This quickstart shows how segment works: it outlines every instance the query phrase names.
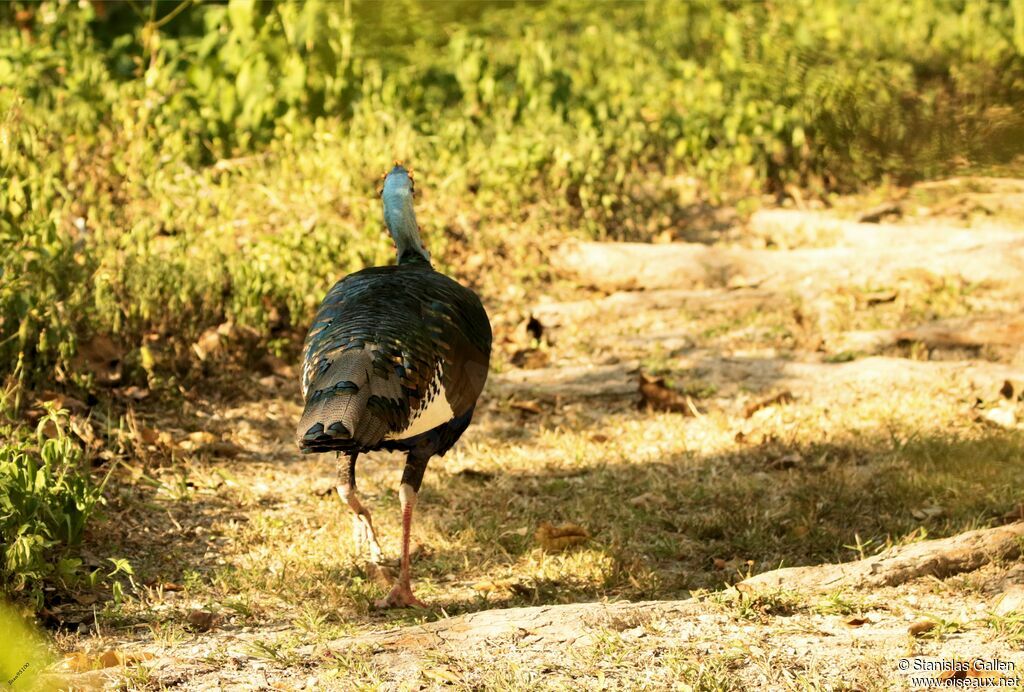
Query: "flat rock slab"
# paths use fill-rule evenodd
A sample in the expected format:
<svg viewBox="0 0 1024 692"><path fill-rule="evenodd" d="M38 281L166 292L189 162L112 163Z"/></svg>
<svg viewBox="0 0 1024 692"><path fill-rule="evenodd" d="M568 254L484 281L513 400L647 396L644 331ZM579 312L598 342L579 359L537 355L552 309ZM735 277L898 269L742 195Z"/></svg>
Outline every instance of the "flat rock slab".
<svg viewBox="0 0 1024 692"><path fill-rule="evenodd" d="M873 224L856 224L879 242L866 246L842 246L780 250L716 247L692 243L671 243L667 244L575 242L563 245L552 258L555 267L574 275L583 283L609 289L652 289L721 287L754 281L764 288L796 288L805 283L809 289L840 284L887 283L908 272L923 271L939 276L958 276L969 282L1018 283L1024 272L1024 234L1012 231L982 232L966 231L937 238L923 246L898 242L901 235L913 232L906 227L893 227L888 243L877 237L885 232Z"/></svg>
<svg viewBox="0 0 1024 692"><path fill-rule="evenodd" d="M510 641L536 647L543 647L555 644L592 643L585 639L592 631L605 629L624 630L633 628L656 619L690 617L702 612L700 602L693 598L677 601L658 601L572 604L491 610L468 614L386 632L374 632L336 640L325 645L328 650L351 651L353 646L365 646L374 650L407 649L482 648L499 641Z"/></svg>

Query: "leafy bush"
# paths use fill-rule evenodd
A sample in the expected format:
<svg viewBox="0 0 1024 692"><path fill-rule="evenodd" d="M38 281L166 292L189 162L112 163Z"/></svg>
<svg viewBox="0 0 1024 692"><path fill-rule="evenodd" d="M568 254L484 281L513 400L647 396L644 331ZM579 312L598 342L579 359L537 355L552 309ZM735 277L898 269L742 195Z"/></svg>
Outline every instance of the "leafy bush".
<svg viewBox="0 0 1024 692"><path fill-rule="evenodd" d="M0 520L0 543L3 549L3 561L0 565L0 593L27 590L37 606L42 604L44 585L59 579L69 586L80 577L81 559L69 556L68 551L79 543L87 522L103 502L102 493L103 482L95 483L82 466L82 450L67 430L68 418L65 412L50 409L40 420L34 440L8 424L0 426Z"/></svg>

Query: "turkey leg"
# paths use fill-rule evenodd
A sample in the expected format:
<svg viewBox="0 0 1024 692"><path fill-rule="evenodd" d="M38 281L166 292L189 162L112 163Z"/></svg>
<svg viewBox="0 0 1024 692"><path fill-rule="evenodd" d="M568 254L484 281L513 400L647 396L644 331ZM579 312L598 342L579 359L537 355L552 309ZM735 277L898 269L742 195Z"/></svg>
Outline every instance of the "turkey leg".
<svg viewBox="0 0 1024 692"><path fill-rule="evenodd" d="M368 549L371 562L377 564L382 560L382 552L375 535L369 510L364 507L360 501L356 491L355 478L355 464L358 454L353 453L348 458L348 463L344 463L339 458L339 483L336 489L342 501L346 503L353 513L353 540L358 554L362 554L364 550Z"/></svg>
<svg viewBox="0 0 1024 692"><path fill-rule="evenodd" d="M413 512L416 502L417 493L410 484L403 483L399 490L402 512L402 547L399 579L392 588L387 597L376 602L376 606L380 608L399 607L426 607L424 603L414 596L411 587L410 538Z"/></svg>

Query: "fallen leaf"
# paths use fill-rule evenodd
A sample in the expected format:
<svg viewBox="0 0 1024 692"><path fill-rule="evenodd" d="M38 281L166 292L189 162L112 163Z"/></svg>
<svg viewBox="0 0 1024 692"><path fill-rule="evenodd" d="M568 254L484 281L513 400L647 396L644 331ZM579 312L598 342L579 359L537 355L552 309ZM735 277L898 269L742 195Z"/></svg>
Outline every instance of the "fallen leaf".
<svg viewBox="0 0 1024 692"><path fill-rule="evenodd" d="M1024 398L1024 385L1009 380L1005 380L999 391L1000 395L1009 400Z"/></svg>
<svg viewBox="0 0 1024 692"><path fill-rule="evenodd" d="M136 434L140 442L150 445L159 443L160 438L160 434L157 430L143 426L137 428Z"/></svg>
<svg viewBox="0 0 1024 692"><path fill-rule="evenodd" d="M462 683L463 681L460 677L445 669L437 668L430 668L423 671L424 676L436 682L449 683L455 685Z"/></svg>
<svg viewBox="0 0 1024 692"><path fill-rule="evenodd" d="M998 427L1006 429L1014 428L1017 421L1016 412L1010 405L1000 404L999 406L985 410L980 414L983 420Z"/></svg>
<svg viewBox="0 0 1024 692"><path fill-rule="evenodd" d="M668 387L665 383L664 378L657 378L649 376L641 372L639 376L640 407L654 410L681 413L686 416L698 417L702 415L690 397L682 394Z"/></svg>
<svg viewBox="0 0 1024 692"><path fill-rule="evenodd" d="M590 440L597 443L602 443L606 442L610 439L607 435L600 433L595 433L590 436Z"/></svg>
<svg viewBox="0 0 1024 692"><path fill-rule="evenodd" d="M860 296L866 306L870 307L876 305L894 302L899 294L894 290L883 290L879 291L875 291L863 294Z"/></svg>
<svg viewBox="0 0 1024 692"><path fill-rule="evenodd" d="M120 652L113 650L108 650L99 656L98 661L101 667L106 668L123 664L124 660L124 655Z"/></svg>
<svg viewBox="0 0 1024 692"><path fill-rule="evenodd" d="M1018 585L1012 585L997 597L993 611L995 615L1003 617L1019 612L1024 616L1024 586Z"/></svg>
<svg viewBox="0 0 1024 692"><path fill-rule="evenodd" d="M510 402L510 407L519 410L533 414L541 414L542 410L540 406L536 401L531 400L529 401L514 401Z"/></svg>
<svg viewBox="0 0 1024 692"><path fill-rule="evenodd" d="M922 620L915 622L908 627L908 633L913 636L918 636L932 630L936 627L936 622L929 620Z"/></svg>
<svg viewBox="0 0 1024 692"><path fill-rule="evenodd" d="M928 507L912 509L911 514L915 519L924 520L940 516L945 512L944 507L934 505Z"/></svg>
<svg viewBox="0 0 1024 692"><path fill-rule="evenodd" d="M113 386L119 384L122 378L123 352L110 338L104 335L99 335L89 341L79 345L78 352L74 360L77 368L87 370L93 374L97 383L106 386Z"/></svg>
<svg viewBox="0 0 1024 692"><path fill-rule="evenodd" d="M223 347L221 336L217 328L211 328L206 330L192 346L192 349L198 357L200 361L205 361L220 353Z"/></svg>
<svg viewBox="0 0 1024 692"><path fill-rule="evenodd" d="M119 388L113 390L115 394L121 397L137 401L143 400L151 394L149 389L131 385L131 386Z"/></svg>
<svg viewBox="0 0 1024 692"><path fill-rule="evenodd" d="M217 439L213 434L205 431L197 431L188 434L186 438L178 444L184 451L193 451L198 449L207 445L213 444Z"/></svg>
<svg viewBox="0 0 1024 692"><path fill-rule="evenodd" d="M98 448L102 446L102 441L96 436L95 431L91 423L86 419L76 415L71 415L70 420L70 426L72 431L87 447Z"/></svg>
<svg viewBox="0 0 1024 692"><path fill-rule="evenodd" d="M271 354L267 354L260 360L259 367L263 373L275 375L282 378L291 380L295 378L295 372L293 367L280 358Z"/></svg>
<svg viewBox="0 0 1024 692"><path fill-rule="evenodd" d="M767 466L772 469L779 470L784 470L792 468L802 463L804 460L801 454L794 452L768 462Z"/></svg>
<svg viewBox="0 0 1024 692"><path fill-rule="evenodd" d="M58 437L60 433L60 429L52 419L47 419L43 425L41 431L42 435L48 439L53 439Z"/></svg>
<svg viewBox="0 0 1024 692"><path fill-rule="evenodd" d="M884 218L889 216L898 217L903 216L903 211L900 202L886 202L882 204L862 213L856 220L861 223L878 223Z"/></svg>
<svg viewBox="0 0 1024 692"><path fill-rule="evenodd" d="M372 563L367 563L366 568L369 575L379 586L385 589L389 589L393 585L395 578L391 571L385 566Z"/></svg>
<svg viewBox="0 0 1024 692"><path fill-rule="evenodd" d="M1022 520L1024 520L1024 503L1018 503L1016 506L1003 515L1003 520L1007 522Z"/></svg>
<svg viewBox="0 0 1024 692"><path fill-rule="evenodd" d="M89 406L79 399L64 394L48 392L41 399L37 400L35 406L41 409L45 404L49 404L58 409L64 409L73 414L85 415L89 410Z"/></svg>
<svg viewBox="0 0 1024 692"><path fill-rule="evenodd" d="M94 662L88 655L83 652L73 652L65 655L64 661L66 666L73 672L86 672L94 669Z"/></svg>
<svg viewBox="0 0 1024 692"><path fill-rule="evenodd" d="M870 621L864 618L854 617L844 622L845 625L852 628L860 627L869 622Z"/></svg>
<svg viewBox="0 0 1024 692"><path fill-rule="evenodd" d="M510 358L511 365L523 369L539 369L548 365L550 358L546 350L534 348L518 349Z"/></svg>
<svg viewBox="0 0 1024 692"><path fill-rule="evenodd" d="M199 631L208 631L214 627L217 619L214 613L204 610L196 610L190 612L187 617L187 622L195 629Z"/></svg>
<svg viewBox="0 0 1024 692"><path fill-rule="evenodd" d="M465 468L455 473L454 475L470 480L479 481L487 481L494 478L495 474L491 472L480 471L472 468Z"/></svg>
<svg viewBox="0 0 1024 692"><path fill-rule="evenodd" d="M749 403L744 409L744 418L751 418L756 412L770 406L787 404L792 403L795 399L792 393L788 389L764 399Z"/></svg>
<svg viewBox="0 0 1024 692"><path fill-rule="evenodd" d="M590 538L589 532L584 528L576 524L568 523L557 527L545 521L538 528L535 533L535 539L545 551L560 551L570 547L584 543Z"/></svg>
<svg viewBox="0 0 1024 692"><path fill-rule="evenodd" d="M647 492L627 500L630 505L647 508L655 506L665 506L668 502L667 498L661 494L653 492Z"/></svg>

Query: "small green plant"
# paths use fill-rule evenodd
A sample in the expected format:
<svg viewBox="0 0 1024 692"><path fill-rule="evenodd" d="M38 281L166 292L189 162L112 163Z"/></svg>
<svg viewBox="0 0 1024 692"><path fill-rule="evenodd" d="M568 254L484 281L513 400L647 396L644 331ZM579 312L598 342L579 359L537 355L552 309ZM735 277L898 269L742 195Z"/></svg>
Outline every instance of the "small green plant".
<svg viewBox="0 0 1024 692"><path fill-rule="evenodd" d="M6 593L26 591L37 605L42 605L43 585L54 580L71 586L81 575L81 560L69 555L69 550L79 543L87 523L104 502L101 492L109 474L96 483L83 465L83 452L69 432L67 413L50 407L41 418L34 436L27 436L10 424L0 424L0 500L0 537L3 543L2 582L0 586Z"/></svg>

